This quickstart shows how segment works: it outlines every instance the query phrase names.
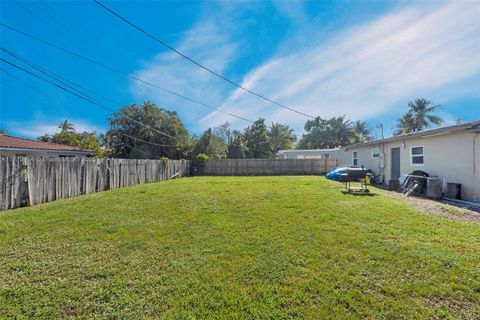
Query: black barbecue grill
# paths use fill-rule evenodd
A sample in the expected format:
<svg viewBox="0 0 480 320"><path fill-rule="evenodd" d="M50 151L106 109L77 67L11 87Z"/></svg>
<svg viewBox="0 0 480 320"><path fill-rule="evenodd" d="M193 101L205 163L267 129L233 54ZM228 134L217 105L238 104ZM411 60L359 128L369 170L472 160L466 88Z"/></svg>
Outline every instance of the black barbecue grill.
<svg viewBox="0 0 480 320"><path fill-rule="evenodd" d="M339 182L345 183L345 189L349 192L356 191L365 192L369 192L368 187L369 181L372 174L372 170L367 169L363 168L347 168L346 173L340 174L339 177ZM355 187L350 184L353 183L360 183L360 187Z"/></svg>

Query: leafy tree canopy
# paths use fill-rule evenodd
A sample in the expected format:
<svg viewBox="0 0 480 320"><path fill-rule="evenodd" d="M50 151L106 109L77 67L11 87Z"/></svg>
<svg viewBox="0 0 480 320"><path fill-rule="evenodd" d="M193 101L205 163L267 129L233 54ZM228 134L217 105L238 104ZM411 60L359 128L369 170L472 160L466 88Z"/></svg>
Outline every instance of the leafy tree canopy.
<svg viewBox="0 0 480 320"><path fill-rule="evenodd" d="M345 114L344 116L334 117L330 119L323 119L319 117L315 119L307 121L304 128L306 132L299 141L297 148L302 149L320 149L331 148L348 145L348 144L364 142L370 140L370 130L365 122L358 122L353 123L349 120L347 120Z"/></svg>
<svg viewBox="0 0 480 320"><path fill-rule="evenodd" d="M89 132L85 131L77 134L73 123L69 123L67 119L58 125L59 131L51 136L46 134L37 138L40 141L57 143L66 145L75 146L88 150L92 150L96 152L96 156L103 156L105 151L101 148L100 137L94 132Z"/></svg>
<svg viewBox="0 0 480 320"><path fill-rule="evenodd" d="M192 149L192 142L182 122L176 112L163 109L150 102L144 102L141 106L134 104L125 107L114 113L108 121L111 128L105 135L105 142L107 146L109 156L123 158L160 158L165 157L171 159L176 159L185 158Z"/></svg>

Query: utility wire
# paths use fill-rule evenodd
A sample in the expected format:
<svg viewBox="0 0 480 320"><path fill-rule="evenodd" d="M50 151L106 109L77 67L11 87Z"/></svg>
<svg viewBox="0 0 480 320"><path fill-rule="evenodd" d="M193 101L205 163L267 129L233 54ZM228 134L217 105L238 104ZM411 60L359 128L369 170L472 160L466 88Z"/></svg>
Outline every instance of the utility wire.
<svg viewBox="0 0 480 320"><path fill-rule="evenodd" d="M104 106L96 101L89 98L89 97L70 90L69 89L50 80L43 77L23 68L23 67L19 66L14 63L4 59L0 57L0 61L2 61L38 79L46 82L64 91L99 107L110 112L114 112L114 110ZM152 127L127 116L124 116L128 119L153 131L176 140L178 140L178 138L170 135L166 133ZM174 148L178 151L185 155L189 154L177 148ZM141 150L138 151L142 152Z"/></svg>
<svg viewBox="0 0 480 320"><path fill-rule="evenodd" d="M34 86L25 81L19 77L8 71L4 68L0 67L0 71L1 71L7 75L21 83L25 86L30 88L30 89L35 91L39 93L43 96L47 97L48 96L47 93L46 93Z"/></svg>
<svg viewBox="0 0 480 320"><path fill-rule="evenodd" d="M63 85L65 86L60 85L31 72L17 65L2 58L0 60L22 71L27 73L36 78L47 82L52 85L60 89L89 102L101 108L110 112L115 112L114 110L103 105L94 100L90 97L77 89L65 83L60 81ZM178 141L178 137L175 137L168 134L152 127L127 116L124 116L128 119L147 128L163 135L169 137ZM49 74L45 71L39 68L32 66L41 72L53 78L58 81L55 77ZM245 147L246 150L252 150L262 152L269 154L266 151L254 148ZM10 54L8 50L0 47L0 49L8 54ZM176 149L186 155L190 154L177 148ZM15 57L24 63L29 64L19 58ZM233 143L232 143L232 145L238 145Z"/></svg>
<svg viewBox="0 0 480 320"><path fill-rule="evenodd" d="M249 89L219 73L204 65L191 58L160 39L153 35L119 14L106 6L97 0L93 0L95 3L108 12L139 31L163 46L170 50L174 52L183 58L189 61L198 67L207 71L212 74L237 87L243 90L264 100L283 108L296 113L310 118L315 119L316 117L295 109L287 106L269 98L261 94Z"/></svg>
<svg viewBox="0 0 480 320"><path fill-rule="evenodd" d="M134 140L153 145L163 147L176 147L176 145L159 144L141 139L124 133L122 131L115 129L109 129L116 132L118 132L117 133L127 137ZM7 87L21 96L29 99L33 102L35 103L39 102L35 100L30 96L22 92L16 88L0 80L0 84L1 84L6 87ZM158 158L158 156L154 156L153 154L145 152L133 146L128 145L124 142L123 145L147 155L148 155L154 158ZM3 73L7 73L7 72L4 68L0 68L0 69Z"/></svg>
<svg viewBox="0 0 480 320"><path fill-rule="evenodd" d="M74 82L64 78L24 58L14 53L7 49L0 47L0 51L1 50L15 58L30 66L44 74L52 78L61 83L65 86L76 92L76 96L80 95L85 98L90 102L95 104L98 106L102 105L95 101L90 97L81 91L65 82L73 83L72 84L90 92L94 94L121 106L123 106L123 104L102 95L94 91L84 87ZM262 152L266 154L269 153L265 151L260 149L253 148L231 143L231 144L243 147L247 150L252 150ZM106 110L114 112L112 109L108 108ZM169 136L170 138L178 139L177 137ZM132 118L129 119L133 121L139 122ZM149 125L148 127L158 132L158 130L151 128ZM185 129L187 132L189 131Z"/></svg>
<svg viewBox="0 0 480 320"><path fill-rule="evenodd" d="M2 80L0 80L0 84L8 88L19 95L19 96L24 97L36 104L40 101L37 101L33 98L27 95L23 92L14 86L11 85L7 83ZM5 72L3 71L5 70L1 69L2 72Z"/></svg>
<svg viewBox="0 0 480 320"><path fill-rule="evenodd" d="M160 144L144 140L130 135L126 134L119 130L115 129L109 129L116 132L122 135L132 139L135 140L139 141L156 146L165 147L176 147L176 145L174 145Z"/></svg>
<svg viewBox="0 0 480 320"><path fill-rule="evenodd" d="M221 109L188 97L184 95L174 91L165 88L143 79L137 77L130 74L109 66L99 61L74 52L70 50L57 45L32 35L13 27L0 22L0 26L1 26L24 36L54 48L58 50L83 60L101 67L114 73L127 77L136 81L150 86L168 93L175 96L196 104L207 108L250 123L254 124L254 121L241 116L239 116Z"/></svg>
<svg viewBox="0 0 480 320"><path fill-rule="evenodd" d="M152 154L141 150L132 146L128 145L124 143L123 145L129 148L137 151L141 153L151 157L154 158L159 158L159 156L156 156Z"/></svg>
<svg viewBox="0 0 480 320"><path fill-rule="evenodd" d="M115 110L105 106L89 98L82 94L80 94L54 82L41 76L30 71L14 63L4 59L5 58L0 58L0 60L7 64L28 74L38 79L46 82L68 93L97 106L105 110L113 113ZM168 137L173 139L177 139L177 138L166 133L156 129L137 120L128 116L124 116L128 119L138 124L156 132L160 134Z"/></svg>
<svg viewBox="0 0 480 320"><path fill-rule="evenodd" d="M58 82L62 83L66 86L80 94L86 95L75 87L78 87L95 95L100 97L105 100L107 100L123 108L126 105L103 95L97 92L83 86L77 83L63 77L38 65L19 55L7 49L0 47L0 50L4 52L27 65L54 79ZM194 134L185 128L185 129L190 135Z"/></svg>
<svg viewBox="0 0 480 320"><path fill-rule="evenodd" d="M53 31L69 41L69 42L82 51L88 52L86 50L75 43L72 40L65 36L65 34L47 21L38 15L26 6L20 1L18 1L14 2L29 14L36 19ZM39 7L33 2L31 3L38 9Z"/></svg>

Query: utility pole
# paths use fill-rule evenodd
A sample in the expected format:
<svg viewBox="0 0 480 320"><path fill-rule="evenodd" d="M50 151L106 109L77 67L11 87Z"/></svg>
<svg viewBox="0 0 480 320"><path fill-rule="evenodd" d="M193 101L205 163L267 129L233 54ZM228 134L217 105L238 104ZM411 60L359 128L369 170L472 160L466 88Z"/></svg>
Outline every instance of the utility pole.
<svg viewBox="0 0 480 320"><path fill-rule="evenodd" d="M377 128L380 128L381 130L381 138L383 141L384 137L384 126L381 122L378 126L377 124Z"/></svg>
<svg viewBox="0 0 480 320"><path fill-rule="evenodd" d="M384 127L383 123L381 123L376 127L381 129L382 149L382 151L379 163L379 174L381 181L379 181L383 184L385 181L385 176L384 172L385 164L385 145L383 141L384 137Z"/></svg>

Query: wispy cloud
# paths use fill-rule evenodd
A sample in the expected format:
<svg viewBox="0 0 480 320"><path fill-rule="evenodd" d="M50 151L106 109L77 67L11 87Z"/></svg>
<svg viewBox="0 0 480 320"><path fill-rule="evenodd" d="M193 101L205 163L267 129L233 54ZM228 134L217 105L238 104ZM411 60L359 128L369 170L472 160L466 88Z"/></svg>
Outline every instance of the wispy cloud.
<svg viewBox="0 0 480 320"><path fill-rule="evenodd" d="M420 6L393 12L367 24L358 26L331 37L330 41L279 54L247 75L244 81L244 86L308 113L325 117L344 114L354 119L366 119L391 111L399 101L413 98L420 92L431 92L440 91L450 84L477 76L480 72L480 42L478 36L480 32L480 3L448 3L434 9ZM236 90L223 103L223 109L243 116L262 115L272 121L286 122L300 129L306 119L283 109L276 108L244 92ZM215 125L231 119L215 111L201 120L205 126ZM316 43L314 37L309 42Z"/></svg>
<svg viewBox="0 0 480 320"><path fill-rule="evenodd" d="M221 80L213 76L205 70L199 68L174 53L169 51L157 54L153 59L145 63L141 69L134 73L135 76L211 105L220 105L228 91L229 86ZM236 55L240 45L232 39L235 28L235 7L231 3L224 6L220 6L217 11L210 12L201 19L189 30L185 32L180 43L176 46L178 50L189 56L193 56L196 60L218 72L224 73ZM208 111L197 105L185 101L147 85L133 81L130 88L137 99L148 99L160 106L178 110L189 110L185 113L185 117L191 117L198 120L198 115L205 115Z"/></svg>
<svg viewBox="0 0 480 320"><path fill-rule="evenodd" d="M303 1L299 0L292 0L288 1L278 0L274 0L273 3L277 11L282 15L288 17L292 21L298 24L304 23L309 18L305 10Z"/></svg>
<svg viewBox="0 0 480 320"><path fill-rule="evenodd" d="M66 119L59 119L37 120L17 122L14 121L5 123L5 128L7 129L7 133L33 139L46 134L52 135L58 132L59 123ZM86 131L99 133L104 131L103 129L95 126L91 124L86 121L77 119L68 119L69 122L73 123L76 131L81 132Z"/></svg>
<svg viewBox="0 0 480 320"><path fill-rule="evenodd" d="M310 114L328 117L345 114L350 118L367 120L377 116L393 113L399 114L398 105L423 95L428 98L448 96L448 89L464 82L464 95L472 94L479 85L480 65L480 42L477 37L480 32L480 4L473 2L413 4L390 12L369 22L336 31L327 36L313 32L317 27L315 18L308 19L301 3L273 2L277 12L295 22L293 28L278 46L278 51L265 61L260 61L254 69L242 71L244 75L242 85L282 103ZM255 119L261 116L271 121L289 124L298 131L302 130L306 118L271 104L229 85L170 52L162 52L147 62L135 75L246 118ZM242 2L242 8L236 4L222 3L217 10L210 9L190 30L186 31L177 48L220 73L239 76L231 69L235 62L245 54L248 36L241 33L243 23L248 23L241 11L249 10L252 5ZM184 118L198 128L213 126L229 121L235 127L243 127L246 123L219 112L211 112L138 83L132 83L131 90L137 98L150 99L160 105L183 111Z"/></svg>

